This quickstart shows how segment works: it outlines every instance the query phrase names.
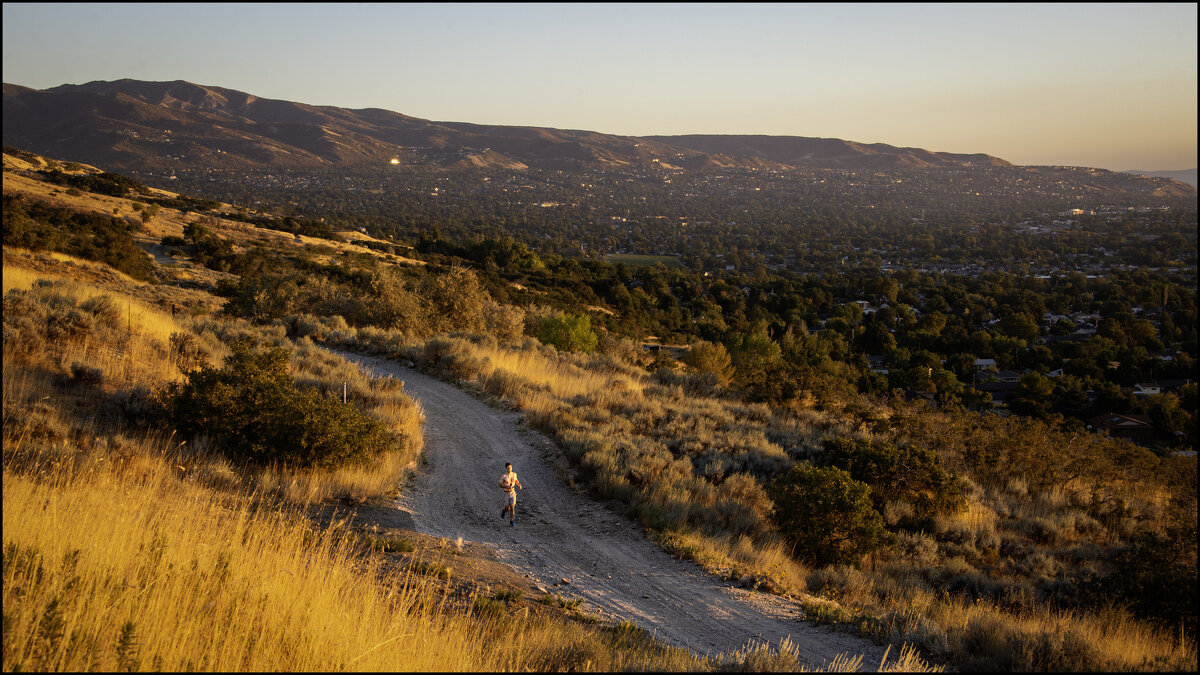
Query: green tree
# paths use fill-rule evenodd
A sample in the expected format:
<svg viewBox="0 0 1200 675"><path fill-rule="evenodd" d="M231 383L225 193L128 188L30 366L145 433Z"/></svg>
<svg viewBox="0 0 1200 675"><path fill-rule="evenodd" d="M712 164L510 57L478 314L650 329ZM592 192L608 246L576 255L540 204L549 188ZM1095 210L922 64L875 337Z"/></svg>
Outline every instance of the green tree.
<svg viewBox="0 0 1200 675"><path fill-rule="evenodd" d="M198 220L184 225L183 230L183 237L192 244L196 244L212 235L211 230ZM143 221L146 221L145 211L143 211Z"/></svg>
<svg viewBox="0 0 1200 675"><path fill-rule="evenodd" d="M599 339L591 327L591 320L589 316L579 316L563 315L543 319L539 326L538 339L545 344L553 345L561 350L568 351L595 352Z"/></svg>
<svg viewBox="0 0 1200 675"><path fill-rule="evenodd" d="M1021 376L1013 399L1009 404L1011 409L1019 414L1035 417L1042 417L1046 416L1053 401L1055 386L1052 380L1034 371Z"/></svg>
<svg viewBox="0 0 1200 675"><path fill-rule="evenodd" d="M965 506L964 488L960 477L946 469L940 455L930 449L908 445L902 447L890 442L846 438L826 439L824 444L825 452L823 459L828 465L846 470L851 477L870 486L872 502L877 511L883 512L887 502L902 502L913 506L913 515L899 524L914 527L929 527L934 514L952 512Z"/></svg>
<svg viewBox="0 0 1200 675"><path fill-rule="evenodd" d="M158 204L148 204L142 209L141 218L143 224L148 224L153 217L159 212L160 208Z"/></svg>
<svg viewBox="0 0 1200 675"><path fill-rule="evenodd" d="M889 538L881 516L872 506L869 486L853 479L847 472L835 467L817 467L805 462L794 464L788 472L769 483L765 489L774 504L774 521L785 538L794 545L797 557L810 563L820 565L855 563L864 555L884 545Z"/></svg>
<svg viewBox="0 0 1200 675"><path fill-rule="evenodd" d="M1115 601L1125 604L1136 614L1163 626L1193 634L1197 626L1197 565L1196 526L1194 521L1170 529L1164 534L1149 531L1137 533L1125 548L1116 555L1110 564L1110 571L1104 577L1089 573L1080 582L1084 597L1099 605Z"/></svg>
<svg viewBox="0 0 1200 675"><path fill-rule="evenodd" d="M701 373L713 373L721 385L729 384L733 374L730 355L723 345L702 340L694 344L683 359L684 363Z"/></svg>
<svg viewBox="0 0 1200 675"><path fill-rule="evenodd" d="M733 369L739 382L745 384L761 382L780 366L782 359L782 349L762 331L736 333L730 340L727 347Z"/></svg>

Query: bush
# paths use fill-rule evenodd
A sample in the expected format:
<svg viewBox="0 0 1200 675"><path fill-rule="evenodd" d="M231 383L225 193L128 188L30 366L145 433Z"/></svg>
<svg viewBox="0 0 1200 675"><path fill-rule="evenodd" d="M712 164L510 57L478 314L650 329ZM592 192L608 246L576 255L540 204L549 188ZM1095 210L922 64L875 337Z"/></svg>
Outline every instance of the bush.
<svg viewBox="0 0 1200 675"><path fill-rule="evenodd" d="M542 343L553 345L560 350L569 351L594 352L598 344L598 337L592 330L590 317L564 315L543 319L540 324L537 337Z"/></svg>
<svg viewBox="0 0 1200 675"><path fill-rule="evenodd" d="M132 240L130 224L122 219L96 213L82 212L37 201L29 201L16 194L5 194L3 198L3 245L39 250L57 251L104 263L139 280L148 281L154 279L154 263Z"/></svg>
<svg viewBox="0 0 1200 675"><path fill-rule="evenodd" d="M1152 532L1139 533L1112 561L1109 573L1103 576L1088 574L1080 583L1083 596L1093 604L1099 606L1112 602L1126 605L1137 615L1169 628L1182 628L1184 632L1194 635L1197 627L1197 596L1196 527L1194 522L1181 527L1172 528L1164 535Z"/></svg>
<svg viewBox="0 0 1200 675"><path fill-rule="evenodd" d="M234 458L258 464L280 463L290 467L332 469L349 464L364 464L393 442L391 435L380 422L366 415L353 405L323 397L315 391L297 389L287 369L288 351L278 347L255 352L239 344L226 360L225 367L219 370L206 365L186 374L186 382L172 384L163 395L163 406L170 420L185 434L207 434L222 449Z"/></svg>
<svg viewBox="0 0 1200 675"><path fill-rule="evenodd" d="M785 538L795 546L797 558L819 565L854 563L864 555L885 544L889 537L880 514L872 507L869 487L851 477L849 473L835 467L816 467L806 462L794 464L789 472L777 478L766 486L766 492L774 503L775 523Z"/></svg>
<svg viewBox="0 0 1200 675"><path fill-rule="evenodd" d="M871 487L872 501L877 511L883 513L888 503L906 503L913 507L911 515L904 516L897 514L898 524L913 527L929 527L934 514L958 510L966 504L961 479L947 470L940 456L932 450L912 446L900 447L890 442L873 442L859 439L837 438L825 440L824 463L846 470L856 480L864 482Z"/></svg>
<svg viewBox="0 0 1200 675"><path fill-rule="evenodd" d="M718 343L713 343L701 340L694 344L684 357L683 362L699 373L710 373L715 376L718 383L723 386L728 384L732 378L733 372L730 355L725 347Z"/></svg>
<svg viewBox="0 0 1200 675"><path fill-rule="evenodd" d="M73 175L64 173L57 169L38 171L39 176L46 182L86 190L90 192L117 197L124 197L131 192L137 194L149 194L149 189L138 181L123 175L105 172L96 174Z"/></svg>

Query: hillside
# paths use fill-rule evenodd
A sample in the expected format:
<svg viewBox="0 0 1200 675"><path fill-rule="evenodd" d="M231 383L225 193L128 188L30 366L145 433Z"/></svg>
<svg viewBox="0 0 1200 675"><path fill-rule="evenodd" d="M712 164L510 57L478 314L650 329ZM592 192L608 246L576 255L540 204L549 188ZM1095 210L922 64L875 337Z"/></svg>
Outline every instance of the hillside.
<svg viewBox="0 0 1200 675"><path fill-rule="evenodd" d="M37 90L4 84L4 143L37 152L102 164L118 170L160 170L198 162L217 168L263 168L292 169L328 166L382 166L392 163L431 168L481 168L570 170L662 166L684 170L824 168L895 169L921 167L1007 166L1008 162L985 155L960 155L828 139L750 136L661 136L638 138L585 131L428 121L381 109L349 109L259 98L249 93L185 82L146 82L127 79Z"/></svg>
<svg viewBox="0 0 1200 675"><path fill-rule="evenodd" d="M930 151L918 148L899 148L881 143L865 144L837 139L777 136L705 135L683 135L679 136L648 136L647 139L686 148L704 153L736 156L757 157L791 167L808 167L858 169L887 169L1012 166L1009 162L984 154L956 154Z"/></svg>
<svg viewBox="0 0 1200 675"><path fill-rule="evenodd" d="M755 136L661 136L637 138L586 131L428 121L381 109L349 109L259 98L249 93L182 82L119 80L38 90L4 84L4 144L122 172L145 183L217 201L254 205L260 212L330 223L328 227L411 243L435 233L459 241L512 236L542 254L591 257L628 254L663 256L710 271L763 265L803 273L821 273L832 265L931 268L976 274L983 259L1010 270L1035 242L1017 242L1013 235L1057 233L1059 214L1078 212L1108 230L1111 219L1137 220L1146 209L1195 210L1196 188L1176 180L1080 167L1018 166L985 154L954 154L833 139ZM1071 259L1036 260L1035 274L1074 269L1092 275L1108 256L1074 251ZM981 225L1003 229L986 236L1000 246L982 245L999 256L981 256L980 239L967 232ZM1162 250L1142 259L1160 266L1179 258ZM871 246L852 242L846 234L864 229ZM964 241L930 247L927 242L961 237Z"/></svg>
<svg viewBox="0 0 1200 675"><path fill-rule="evenodd" d="M1198 186L1198 172L1196 168L1183 170L1152 171L1138 170L1128 170L1123 173L1152 177L1167 178L1192 186L1194 188Z"/></svg>
<svg viewBox="0 0 1200 675"><path fill-rule="evenodd" d="M290 257L333 270L412 261L332 240L297 236L214 215L238 210L226 204L211 205L201 215L164 206L145 218L130 217L176 194L148 190L118 197L45 182L35 169L59 169L81 178L109 176L100 169L33 156L5 154L5 441L6 661L20 669L137 668L142 662L161 669L263 670L289 666L322 671L346 660L372 669L402 662L415 669L488 671L517 664L532 670L700 670L768 664L835 667L865 651L874 662L885 651L860 638L797 622L796 612L762 611L765 602L693 571L660 578L662 565L689 566L652 548L630 522L608 514L607 527L622 545L597 544L622 557L637 543L643 578L614 594L594 592L580 575L595 559L574 548L555 560L576 580L570 584L525 575L487 528L441 537L424 536L388 501L416 468L425 417L400 380L367 376L288 327L249 323L220 310L222 299L209 293L252 275L244 266L225 273L192 262L204 249L197 222L241 258ZM199 382L223 358L228 373L249 344L257 351L283 347L287 372L275 374L309 392L324 392L349 386L349 406L381 422L395 433L367 466L261 466L236 450L236 438L155 432L160 425L181 425L167 401L184 381ZM26 213L42 221L38 243L61 246L88 233L56 231L61 214L110 220L153 255L148 280L134 279L106 265L51 250L26 250L7 245L28 228ZM772 644L749 641L743 623L725 621L699 603L705 624L661 614L670 597L644 598L647 589L737 603ZM559 515L575 509L572 531L582 534L594 526L593 502L555 482L530 446L521 449L526 483L556 496ZM434 427L480 419L512 443L518 439L512 420L442 383L457 398L432 413ZM475 447L489 435L437 447L475 465ZM895 669L925 666L910 648L891 653ZM674 620L670 648L651 636L656 620ZM320 413L311 409L283 424L297 434ZM459 515L448 506L418 516L444 520ZM189 253L159 251L155 241L172 239ZM209 433L229 427L239 415L226 414ZM532 547L554 547L553 528ZM203 638L181 644L171 638L181 631ZM355 622L340 620L344 606L355 606ZM256 388L255 408L274 404ZM416 644L393 639L400 634L422 636ZM58 627L83 640L59 640ZM805 635L799 646L776 638Z"/></svg>
<svg viewBox="0 0 1200 675"><path fill-rule="evenodd" d="M472 168L491 167L520 170L531 166L548 169L649 164L656 158L681 154L679 149L625 137L579 131L434 122L379 109L355 110L259 98L247 93L183 82L116 81L60 86L42 91L6 84L4 88L4 143L60 157L84 158L120 170L164 169L199 163L218 168L259 168L294 169L327 166L385 166L392 163L429 168ZM682 151L684 162L703 163L700 152Z"/></svg>
<svg viewBox="0 0 1200 675"><path fill-rule="evenodd" d="M630 623L575 633L533 617L532 602L574 611L590 600L608 614L673 607L674 559L622 580L624 543L609 544L612 572L591 571L554 541L486 529L501 523L467 492L448 496L435 481L482 481L482 468L455 470L463 445L484 456L517 455L532 486L563 482L522 494L530 526L561 524L582 542L634 525L670 555L694 561L730 594L892 643L910 643L927 659L975 670L1180 669L1195 663L1195 456L1185 452L1195 412L1195 384L1146 400L1129 395L1121 385L1195 373L1195 287L1185 270L1114 272L1112 279L994 273L978 278L862 270L801 278L542 257L510 238L456 244L426 237L401 261L394 240L349 243L320 223L156 191L95 168L16 153L5 165L5 542L20 582L4 586L21 668L130 668L139 653L158 668L265 669L305 647L297 669L330 669L410 631L406 615L455 630L421 634L428 644L484 645L470 655L387 642L387 658L437 669L484 669L516 644L525 669L795 669L802 647L790 642L706 659L656 646ZM352 451L383 454L366 466L277 468L259 463L263 437L250 444L224 429L270 429L268 461L335 433L299 433L335 414L361 421L364 414L396 431L398 442L359 442ZM503 588L458 583L482 564L451 536L490 538L540 584L568 564L577 567L550 593L509 575ZM288 518L228 539L228 514L271 515L246 495L325 506L324 535L307 534ZM1194 250L1194 216L1134 212L1113 231L1146 232L1150 249ZM1151 416L1167 428L1142 446L1084 428L1091 405ZM973 384L976 355L1015 370L1037 358L1008 405L994 407ZM382 372L413 379L412 392L445 409L425 420L397 377L366 377L327 348L371 354L458 386L454 388L390 365ZM438 536L420 560L398 512L346 529L347 506L366 515L394 497L397 484L416 524ZM203 655L174 647L177 633L226 636L219 651ZM517 419L554 443L521 447L493 422ZM138 520L121 529L120 558L105 558L114 512L131 512ZM97 646L51 638L81 615ZM1075 315L1101 318L1102 334L1066 340ZM343 640L345 606L365 607L357 641ZM634 341L650 329L680 350L646 349ZM1041 306L1068 313L1050 327L1040 326ZM468 623L426 613L443 601ZM616 512L589 518L585 494ZM664 637L687 642L691 631L674 624ZM276 408L277 400L310 406L300 415ZM446 584L412 589L413 575ZM161 527L163 513L194 528ZM455 502L448 513L431 516L439 500ZM429 467L414 461L426 437ZM572 612L585 629L599 618ZM1150 355L1170 346L1170 364ZM197 397L178 399L185 380ZM691 620L706 635L714 623ZM1050 367L1070 372L1051 382Z"/></svg>

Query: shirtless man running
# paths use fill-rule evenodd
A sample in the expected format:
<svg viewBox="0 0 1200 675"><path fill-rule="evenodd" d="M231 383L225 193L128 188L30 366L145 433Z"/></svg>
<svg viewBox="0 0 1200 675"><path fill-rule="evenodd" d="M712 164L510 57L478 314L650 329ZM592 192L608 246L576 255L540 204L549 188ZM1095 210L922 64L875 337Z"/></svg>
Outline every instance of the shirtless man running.
<svg viewBox="0 0 1200 675"><path fill-rule="evenodd" d="M510 513L510 527L515 527L516 489L523 489L519 481L515 472L513 472L511 463L505 463L505 473L500 479L499 486L506 491L505 500L505 505L501 512L502 519L506 513Z"/></svg>

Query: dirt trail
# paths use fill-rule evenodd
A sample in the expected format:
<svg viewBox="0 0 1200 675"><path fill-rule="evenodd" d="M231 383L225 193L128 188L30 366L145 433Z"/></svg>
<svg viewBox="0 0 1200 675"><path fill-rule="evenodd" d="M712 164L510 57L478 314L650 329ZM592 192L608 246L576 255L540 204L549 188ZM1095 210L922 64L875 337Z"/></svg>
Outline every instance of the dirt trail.
<svg viewBox="0 0 1200 675"><path fill-rule="evenodd" d="M801 662L813 667L824 665L839 653L864 654L864 667L877 668L885 649L858 637L799 621L800 608L784 599L733 587L704 573L698 565L672 557L646 539L636 524L563 485L544 457L550 441L518 424L519 413L497 410L446 383L387 360L337 352L375 376L390 375L405 381L405 391L420 403L426 415L426 460L421 473L399 501L359 509L355 522L405 528L440 537L462 538L494 547L498 559L551 591L585 599L582 609L608 620L631 620L663 641L701 653L731 652L752 640L765 640L774 645L788 635L797 646ZM509 460L526 490L519 492L516 528L500 517L503 493L496 485Z"/></svg>

